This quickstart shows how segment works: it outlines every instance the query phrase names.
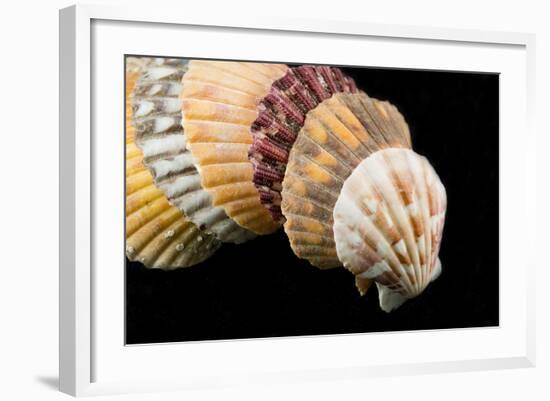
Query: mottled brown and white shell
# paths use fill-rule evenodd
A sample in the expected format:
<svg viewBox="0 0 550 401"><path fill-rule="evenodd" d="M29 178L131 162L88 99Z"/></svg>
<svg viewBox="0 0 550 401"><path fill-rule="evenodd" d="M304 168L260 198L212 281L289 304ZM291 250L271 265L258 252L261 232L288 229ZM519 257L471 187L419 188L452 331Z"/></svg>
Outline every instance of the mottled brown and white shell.
<svg viewBox="0 0 550 401"><path fill-rule="evenodd" d="M258 116L258 104L268 93L272 84L286 73L287 67L283 65L254 63L192 60L183 78L182 103L182 123L186 134L187 146L201 179L200 183L212 198L212 205L223 209L228 216L241 226L257 234L270 234L278 228L268 211L260 202L260 196L253 182L253 167L247 156L252 140L251 126Z"/></svg>
<svg viewBox="0 0 550 401"><path fill-rule="evenodd" d="M155 185L163 191L170 203L180 209L187 218L205 232L214 234L217 238L224 242L242 243L254 237L254 233L241 227L230 218L222 208L213 205L212 196L201 186L201 178L195 166L193 155L186 149L187 139L186 134L181 125L181 99L182 87L181 80L187 69L188 61L183 59L151 59L136 85L133 101L134 113L134 122L137 131L136 142L144 154L144 162L154 177Z"/></svg>
<svg viewBox="0 0 550 401"><path fill-rule="evenodd" d="M260 194L261 202L270 212L274 221L281 225L285 221L280 209L282 184L290 151L300 130L303 126L308 112L336 93L354 93L358 91L353 79L343 73L338 67L304 65L290 68L285 75L273 83L268 94L261 101L258 107L259 115L252 125L253 142L249 152L249 158L252 163L254 171L253 180Z"/></svg>
<svg viewBox="0 0 550 401"><path fill-rule="evenodd" d="M406 300L420 294L432 280L438 276L441 270L438 254L442 237L446 208L446 194L444 186L427 159L408 149L393 148L378 151L361 162L344 182L334 208L334 237L338 256L344 266L356 276L360 287L370 280L374 280L378 288L381 308L388 312L398 307Z"/></svg>
<svg viewBox="0 0 550 401"><path fill-rule="evenodd" d="M362 93L338 93L325 100L307 114L306 120L290 152L283 184L281 209L286 219L284 227L295 255L308 260L312 264L320 268L331 268L341 266L336 250L333 232L333 209L345 180L363 160L381 149L393 147L409 148L411 143L408 127L402 116L394 106L387 102L373 99Z"/></svg>
<svg viewBox="0 0 550 401"><path fill-rule="evenodd" d="M141 73L141 69L147 64L141 60L130 60L127 64L126 87L126 242L126 255L132 261L138 261L150 268L172 269L192 266L205 260L215 252L221 244L213 235L202 233L195 224L187 220L183 214L175 207L170 204L163 192L154 185L153 177L145 166L143 160L143 153L135 144L135 129L132 123L132 94L135 84Z"/></svg>

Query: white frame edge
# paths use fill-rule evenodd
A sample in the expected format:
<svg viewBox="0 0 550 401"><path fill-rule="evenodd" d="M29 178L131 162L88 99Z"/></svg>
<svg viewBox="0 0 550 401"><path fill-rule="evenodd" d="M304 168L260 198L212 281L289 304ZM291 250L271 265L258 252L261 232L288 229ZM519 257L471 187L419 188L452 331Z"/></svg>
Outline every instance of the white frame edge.
<svg viewBox="0 0 550 401"><path fill-rule="evenodd" d="M60 162L59 281L59 387L61 391L76 396L125 391L117 387L101 388L100 384L92 384L91 287L93 278L91 272L91 218L92 214L91 193L91 111L90 106L91 84L91 45L90 36L92 20L96 19L209 26L308 32L312 33L358 35L385 37L515 45L525 45L527 56L527 110L529 130L527 138L530 155L528 170L533 173L530 181L526 183L529 193L536 194L536 139L534 130L535 92L535 34L394 25L370 24L358 21L335 21L266 17L245 18L229 21L221 16L187 15L180 18L178 11L152 8L120 8L101 5L77 5L59 10L59 86ZM535 367L535 267L530 260L527 305L528 311L526 355L524 357L442 363L418 364L399 367L391 366L359 369L345 374L347 378L399 375L527 367ZM319 371L319 377L343 378L342 372L333 372L329 375ZM533 211L536 203L534 195L530 202ZM533 233L535 223L533 218L529 220ZM305 380L316 375L301 376Z"/></svg>
<svg viewBox="0 0 550 401"><path fill-rule="evenodd" d="M59 317L60 321L59 334L59 386L61 391L77 396L84 393L90 384L91 360L91 233L91 196L90 87L90 15L86 7L73 6L60 11L59 41L60 51L59 67L60 115L60 177L60 234Z"/></svg>

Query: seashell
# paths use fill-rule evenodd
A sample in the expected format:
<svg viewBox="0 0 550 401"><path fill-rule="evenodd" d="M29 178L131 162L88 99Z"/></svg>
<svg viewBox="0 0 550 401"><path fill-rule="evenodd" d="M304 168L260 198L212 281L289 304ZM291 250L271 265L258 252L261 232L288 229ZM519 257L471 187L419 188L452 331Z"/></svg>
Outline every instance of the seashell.
<svg viewBox="0 0 550 401"><path fill-rule="evenodd" d="M321 103L307 114L306 120L291 150L283 183L281 210L286 219L284 227L294 252L298 257L307 259L311 264L320 268L331 268L341 266L336 250L333 233L333 209L344 182L361 161L380 149L395 147L409 148L411 144L408 127L402 116L394 106L389 103L370 98L365 93L338 93Z"/></svg>
<svg viewBox="0 0 550 401"><path fill-rule="evenodd" d="M134 91L134 123L137 129L137 137L136 142L143 152L145 163L154 177L155 185L163 191L170 203L177 207L192 222L207 233L211 233L224 242L242 243L254 237L254 233L243 228L227 216L224 209L213 205L212 196L202 188L200 177L191 154L186 148L187 139L181 124L181 101L179 97L182 91L181 79L187 68L187 61L180 59L155 59L145 70Z"/></svg>
<svg viewBox="0 0 550 401"><path fill-rule="evenodd" d="M254 172L253 181L260 194L261 202L270 212L274 221L281 225L285 222L280 208L282 183L284 176L289 153L300 130L304 124L308 112L336 93L356 93L357 89L355 82L336 67L304 65L297 67L290 68L284 76L273 83L269 92L259 104L259 115L252 125L253 142L249 152L249 158L253 164Z"/></svg>
<svg viewBox="0 0 550 401"><path fill-rule="evenodd" d="M420 294L441 272L441 265L438 256L443 231L446 208L446 194L444 186L428 161L411 150L393 148L378 151L360 163L345 181L334 208L334 236L338 257L346 268L356 275L359 285L363 285L362 281L374 280L378 288L380 307L387 312L398 307L406 300Z"/></svg>
<svg viewBox="0 0 550 401"><path fill-rule="evenodd" d="M145 68L148 59L146 58L126 57L125 92L125 114L126 136L126 143L134 141L135 135L135 128L131 122L133 113L132 110L132 98L135 85L141 74L142 69Z"/></svg>
<svg viewBox="0 0 550 401"><path fill-rule="evenodd" d="M269 234L279 227L272 219L267 209L262 206L259 193L253 182L253 167L247 156L252 140L251 126L258 115L258 104L268 94L272 84L286 73L287 67L283 65L254 63L209 61L192 60L183 78L182 104L183 122L187 140L187 148L193 156L195 165L201 177L201 184L211 197L213 205L224 209L228 216L241 226L258 234Z"/></svg>
<svg viewBox="0 0 550 401"><path fill-rule="evenodd" d="M170 204L163 192L154 185L153 178L143 162L143 154L134 142L134 128L131 122L131 101L130 96L139 74L135 71L131 70L126 79L126 126L127 130L126 141L126 255L132 261L138 261L150 268L172 269L191 266L204 261L216 251L221 244L213 235L202 233L196 225L187 220L183 214L175 207Z"/></svg>

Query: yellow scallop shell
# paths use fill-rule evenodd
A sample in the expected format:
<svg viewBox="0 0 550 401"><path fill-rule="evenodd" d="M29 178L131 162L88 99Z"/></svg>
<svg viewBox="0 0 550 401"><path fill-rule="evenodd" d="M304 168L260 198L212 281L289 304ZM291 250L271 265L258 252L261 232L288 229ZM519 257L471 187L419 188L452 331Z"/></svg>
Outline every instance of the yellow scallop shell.
<svg viewBox="0 0 550 401"><path fill-rule="evenodd" d="M138 261L150 268L172 269L192 266L205 260L213 254L220 246L220 242L213 236L202 233L193 223L189 222L181 212L170 204L162 191L154 185L153 177L143 163L143 154L134 142L135 136L135 130L132 124L131 97L132 92L139 75L139 70L133 64L127 63L133 68L127 68L126 83L126 255L132 261Z"/></svg>

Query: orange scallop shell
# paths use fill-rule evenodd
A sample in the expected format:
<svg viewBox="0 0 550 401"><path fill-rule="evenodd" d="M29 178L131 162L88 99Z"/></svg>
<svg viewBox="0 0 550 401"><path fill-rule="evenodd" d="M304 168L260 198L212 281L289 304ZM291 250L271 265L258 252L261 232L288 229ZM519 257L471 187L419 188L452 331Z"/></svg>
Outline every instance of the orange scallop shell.
<svg viewBox="0 0 550 401"><path fill-rule="evenodd" d="M224 209L228 216L241 226L258 234L269 234L279 227L272 219L269 213L261 204L259 194L253 182L253 172L252 165L248 158L248 151L252 142L251 126L258 114L257 107L262 98L267 94L273 82L282 76L288 68L283 65L271 64L192 60L183 78L182 105L182 122L187 138L187 148L195 159L196 167L201 177L201 185L211 195L213 205Z"/></svg>

